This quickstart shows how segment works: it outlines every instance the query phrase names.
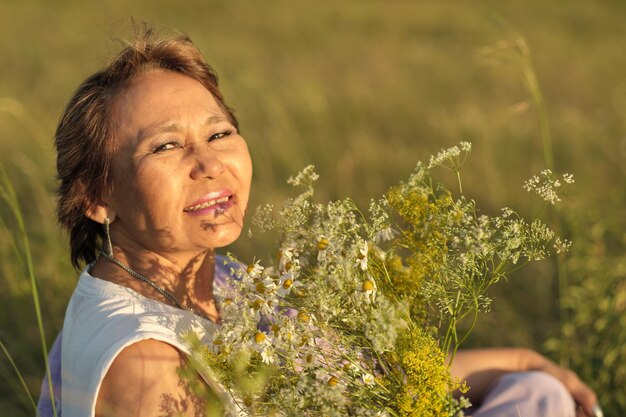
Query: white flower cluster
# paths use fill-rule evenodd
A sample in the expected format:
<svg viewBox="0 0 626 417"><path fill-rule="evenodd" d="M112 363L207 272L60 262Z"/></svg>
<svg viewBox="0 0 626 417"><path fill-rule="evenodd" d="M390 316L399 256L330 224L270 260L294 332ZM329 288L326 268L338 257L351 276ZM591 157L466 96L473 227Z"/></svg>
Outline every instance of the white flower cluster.
<svg viewBox="0 0 626 417"><path fill-rule="evenodd" d="M383 198L379 200L370 200L369 213L371 224L368 230L368 238L375 241L377 243L381 243L391 241L398 233L392 228L391 219L388 213L389 209L387 198Z"/></svg>
<svg viewBox="0 0 626 417"><path fill-rule="evenodd" d="M294 177L291 177L286 181L290 184L294 186L310 186L319 179L319 175L315 172L315 168L313 165L309 165L306 167Z"/></svg>
<svg viewBox="0 0 626 417"><path fill-rule="evenodd" d="M253 222L255 226L257 231L262 232L268 231L273 229L276 225L275 221L271 214L273 213L274 207L272 204L264 204L256 208L253 218ZM250 229L248 233L252 237L252 232Z"/></svg>
<svg viewBox="0 0 626 417"><path fill-rule="evenodd" d="M557 254L568 252L571 246L572 242L566 239L561 239L560 237L556 237L555 241L553 246L556 251Z"/></svg>
<svg viewBox="0 0 626 417"><path fill-rule="evenodd" d="M466 155L470 152L472 147L470 142L461 141L458 146L454 146L446 149L441 150L436 156L431 156L428 167L429 170L436 166L447 165L456 170L460 169L462 165L460 158L463 152Z"/></svg>
<svg viewBox="0 0 626 417"><path fill-rule="evenodd" d="M569 174L563 174L562 179L563 183L558 178L555 178L551 170L545 169L538 175L532 177L524 183L523 188L529 192L533 191L541 197L545 201L553 205L561 201L561 199L558 194L558 190L565 184L570 184L574 182L573 175Z"/></svg>

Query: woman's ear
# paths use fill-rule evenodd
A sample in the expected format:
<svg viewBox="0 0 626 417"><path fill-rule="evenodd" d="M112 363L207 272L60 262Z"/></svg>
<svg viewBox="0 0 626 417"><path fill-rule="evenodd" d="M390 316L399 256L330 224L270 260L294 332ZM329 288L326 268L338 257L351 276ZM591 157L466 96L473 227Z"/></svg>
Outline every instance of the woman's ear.
<svg viewBox="0 0 626 417"><path fill-rule="evenodd" d="M94 221L103 225L105 218L108 218L111 223L113 222L116 216L115 210L114 210L109 206L105 203L101 203L90 206L85 212L85 216Z"/></svg>

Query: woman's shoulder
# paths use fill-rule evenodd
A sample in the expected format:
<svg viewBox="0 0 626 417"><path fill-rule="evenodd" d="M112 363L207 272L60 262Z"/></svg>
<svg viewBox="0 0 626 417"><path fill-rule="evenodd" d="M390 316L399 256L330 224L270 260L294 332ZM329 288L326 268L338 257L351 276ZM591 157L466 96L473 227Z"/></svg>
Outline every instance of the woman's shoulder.
<svg viewBox="0 0 626 417"><path fill-rule="evenodd" d="M192 313L142 296L127 288L93 277L85 271L81 274L79 282L68 307L64 321L62 353L64 368L72 363L92 366L96 363L100 363L104 366L124 348L134 343L148 339L159 340L180 349L184 353L188 353L185 335L191 332L198 334L201 340L210 337L212 325ZM67 359L71 359L68 365Z"/></svg>
<svg viewBox="0 0 626 417"><path fill-rule="evenodd" d="M192 391L190 385L192 380L187 381L180 372L185 369L186 363L182 354L174 347L166 343L151 339L145 339L132 344L125 348L116 356L103 379L96 403L96 415L123 415L144 416L159 415L165 411L167 415L177 415L184 411L183 415L199 415L204 412L204 405Z"/></svg>
<svg viewBox="0 0 626 417"><path fill-rule="evenodd" d="M142 339L130 344L124 348L116 355L109 368L107 374L108 379L124 381L119 378L131 379L142 382L144 377L150 379L146 372L148 370L156 376L166 377L172 374L166 371L177 370L184 362L184 357L178 349L170 344L164 341L153 339Z"/></svg>
<svg viewBox="0 0 626 417"><path fill-rule="evenodd" d="M129 378L139 381L147 377L146 370L163 377L172 375L166 371L175 370L184 363L184 358L180 351L175 347L165 341L153 339L142 339L134 342L125 347L116 355L107 372L107 378L118 380L125 377L127 382Z"/></svg>
<svg viewBox="0 0 626 417"><path fill-rule="evenodd" d="M111 375L111 379L128 390L123 392L138 394L134 387L147 388L142 385L155 380L151 377L176 378L176 372L170 372L179 364L182 357L190 351L184 336L190 331L206 332L204 337L210 337L206 323L201 323L201 319L189 312L148 299L116 285L82 273L68 308L64 323L61 354L63 394L62 398L64 415L84 415L96 402L96 395L106 375ZM148 372L142 380L140 372ZM118 397L119 392L110 394Z"/></svg>

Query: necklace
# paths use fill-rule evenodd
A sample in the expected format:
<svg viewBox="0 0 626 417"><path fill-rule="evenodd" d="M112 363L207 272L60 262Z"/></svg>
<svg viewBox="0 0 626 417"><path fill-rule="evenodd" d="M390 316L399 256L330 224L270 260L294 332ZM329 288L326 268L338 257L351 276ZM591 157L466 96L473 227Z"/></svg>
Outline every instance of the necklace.
<svg viewBox="0 0 626 417"><path fill-rule="evenodd" d="M149 285L162 295L172 304L178 308L189 312L210 321L210 319L204 314L192 308L188 308L182 305L174 295L145 276L140 274L128 266L101 250L101 255L106 259L121 268L135 278Z"/></svg>

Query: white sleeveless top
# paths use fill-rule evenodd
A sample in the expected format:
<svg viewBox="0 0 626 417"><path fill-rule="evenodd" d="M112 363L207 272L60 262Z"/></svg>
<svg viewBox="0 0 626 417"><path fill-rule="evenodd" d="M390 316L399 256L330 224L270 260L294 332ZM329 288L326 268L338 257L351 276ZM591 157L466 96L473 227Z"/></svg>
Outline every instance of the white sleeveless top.
<svg viewBox="0 0 626 417"><path fill-rule="evenodd" d="M62 417L81 417L94 416L96 402L102 381L113 361L124 348L141 340L154 339L170 344L186 355L190 355L190 347L183 338L190 331L195 332L203 343L209 343L217 325L190 312L147 298L128 288L91 276L85 269L81 274L77 285L68 305L64 322L62 344ZM201 375L208 385L221 397L227 410L233 411L235 407L220 385L209 375L207 370Z"/></svg>

